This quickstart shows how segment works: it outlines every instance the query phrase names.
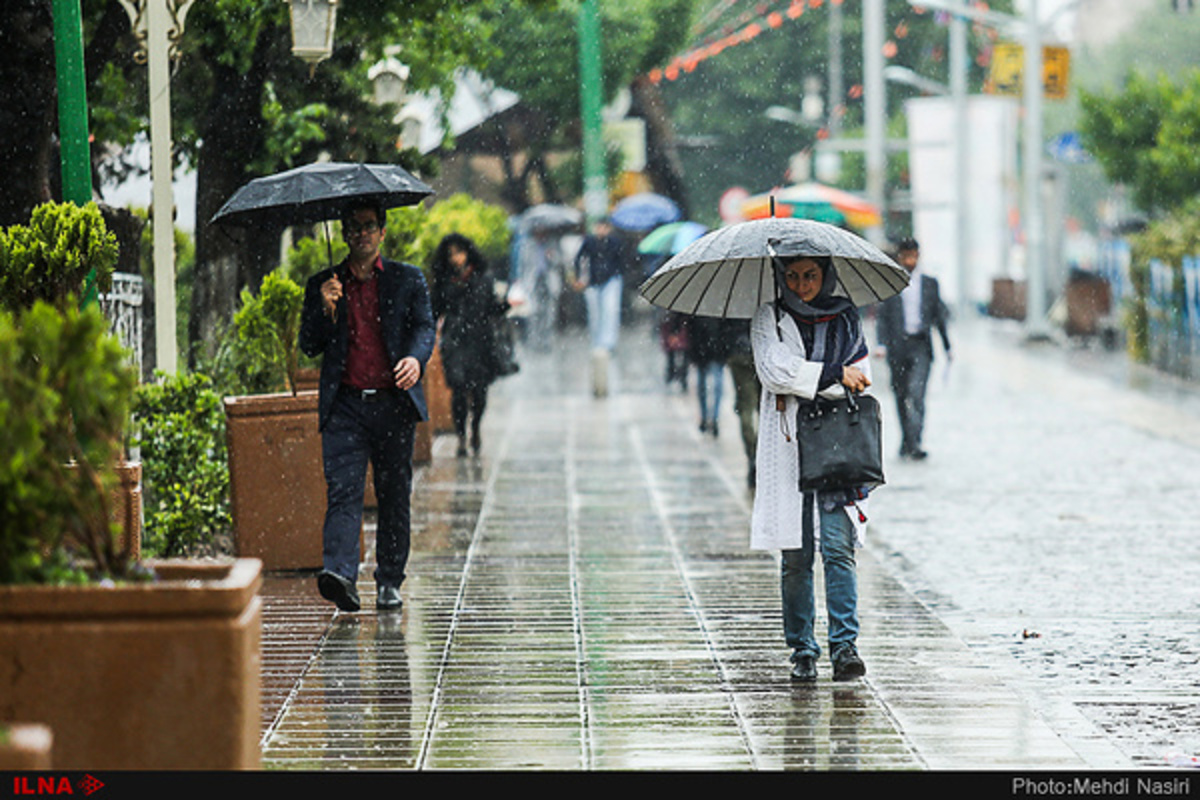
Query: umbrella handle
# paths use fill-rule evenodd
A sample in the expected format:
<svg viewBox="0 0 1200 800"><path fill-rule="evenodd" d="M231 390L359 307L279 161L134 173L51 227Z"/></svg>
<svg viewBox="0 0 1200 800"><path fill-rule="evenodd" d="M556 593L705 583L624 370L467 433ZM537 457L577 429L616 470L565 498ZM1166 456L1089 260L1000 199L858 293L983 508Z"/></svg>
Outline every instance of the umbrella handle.
<svg viewBox="0 0 1200 800"><path fill-rule="evenodd" d="M775 267L777 266L778 256L772 244L769 240L766 245L772 263L773 279L773 283L775 287L775 303L776 331L780 341L784 340L780 326L781 320L781 302L782 298L781 291L778 281L774 279Z"/></svg>

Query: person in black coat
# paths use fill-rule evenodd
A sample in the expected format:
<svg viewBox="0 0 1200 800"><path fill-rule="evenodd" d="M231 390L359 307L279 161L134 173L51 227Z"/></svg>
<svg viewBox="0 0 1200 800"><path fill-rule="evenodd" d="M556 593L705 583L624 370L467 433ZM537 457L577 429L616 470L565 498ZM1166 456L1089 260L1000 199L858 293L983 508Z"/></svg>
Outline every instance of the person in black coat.
<svg viewBox="0 0 1200 800"><path fill-rule="evenodd" d="M508 311L508 303L497 299L494 280L488 272L487 263L471 240L462 234L452 233L441 241L435 253L432 270L432 307L435 318L441 319L440 348L446 380L452 394L451 407L454 426L459 440L458 456L466 455L468 426L472 450L477 454L481 447L480 425L487 404L488 388L501 373L497 361L497 323Z"/></svg>
<svg viewBox="0 0 1200 800"><path fill-rule="evenodd" d="M697 393L701 414L700 431L717 437L719 433L718 420L723 391L725 362L729 356L732 343L731 331L726 320L709 317L692 316L687 319L688 349L688 359L696 366L697 378Z"/></svg>
<svg viewBox="0 0 1200 800"><path fill-rule="evenodd" d="M343 611L359 611L360 603L356 587L360 557L359 545L367 464L372 464L379 513L376 538L378 608L396 610L401 606L400 589L409 555L412 460L416 424L428 416L421 379L433 351L436 333L425 279L418 267L382 258L380 251L386 219L382 207L368 204L348 208L341 225L351 252L343 263L314 274L306 283L299 335L299 348L310 357L322 356L318 403L318 415L327 492L327 508L323 528L323 568L316 581L320 594Z"/></svg>
<svg viewBox="0 0 1200 800"><path fill-rule="evenodd" d="M920 460L927 457L922 441L925 418L925 396L934 353L931 333L937 329L948 359L951 351L947 328L948 311L940 296L939 285L936 279L919 271L919 245L911 238L900 241L895 259L910 272L910 284L901 294L884 301L877 311L877 335L880 345L885 348L893 392L896 398L902 433L901 458Z"/></svg>

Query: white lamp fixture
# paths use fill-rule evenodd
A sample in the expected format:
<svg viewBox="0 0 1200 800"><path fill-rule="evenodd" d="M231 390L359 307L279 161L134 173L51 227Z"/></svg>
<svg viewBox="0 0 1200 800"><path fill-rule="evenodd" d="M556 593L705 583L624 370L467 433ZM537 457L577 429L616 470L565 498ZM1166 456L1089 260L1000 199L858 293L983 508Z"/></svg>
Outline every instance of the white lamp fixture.
<svg viewBox="0 0 1200 800"><path fill-rule="evenodd" d="M339 0L288 0L290 7L290 13L293 45L292 54L314 66L331 55L337 10Z"/></svg>

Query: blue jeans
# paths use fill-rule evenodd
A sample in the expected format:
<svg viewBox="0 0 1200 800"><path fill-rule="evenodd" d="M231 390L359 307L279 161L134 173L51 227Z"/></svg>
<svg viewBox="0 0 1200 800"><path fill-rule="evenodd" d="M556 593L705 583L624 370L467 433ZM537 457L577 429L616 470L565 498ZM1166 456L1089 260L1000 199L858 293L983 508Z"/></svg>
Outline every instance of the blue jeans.
<svg viewBox="0 0 1200 800"><path fill-rule="evenodd" d="M828 616L828 642L832 652L841 644L854 643L859 633L857 610L857 589L854 527L844 510L839 507L830 511L820 510L820 547L825 579L826 608ZM816 657L821 654L814 632L815 610L814 587L814 544L806 534L802 548L782 551L781 575L783 621L786 642L794 651L793 658L806 655Z"/></svg>
<svg viewBox="0 0 1200 800"><path fill-rule="evenodd" d="M615 349L618 339L621 316L621 304L623 288L623 278L619 275L598 286L588 286L584 292L584 296L588 321L588 329L593 349L605 350L611 353Z"/></svg>
<svg viewBox="0 0 1200 800"><path fill-rule="evenodd" d="M717 361L697 363L697 394L703 423L713 423L717 421L722 395L724 371L724 363Z"/></svg>

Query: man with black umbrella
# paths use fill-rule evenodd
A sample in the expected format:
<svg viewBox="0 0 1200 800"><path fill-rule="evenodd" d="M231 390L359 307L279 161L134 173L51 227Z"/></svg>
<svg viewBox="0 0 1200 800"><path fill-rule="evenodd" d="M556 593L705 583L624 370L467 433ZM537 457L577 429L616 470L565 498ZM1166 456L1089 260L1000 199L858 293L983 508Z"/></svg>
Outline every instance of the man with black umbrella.
<svg viewBox="0 0 1200 800"><path fill-rule="evenodd" d="M428 417L421 379L434 347L435 329L426 282L419 268L382 258L380 251L386 218L383 208L368 203L351 205L341 221L350 252L343 264L319 272L307 281L299 339L301 349L309 356L323 355L318 399L328 508L323 526L324 564L317 581L320 594L344 611L359 611L360 603L356 585L367 461L373 468L378 507L376 584L378 609L398 609L410 544L410 503L415 425Z"/></svg>

